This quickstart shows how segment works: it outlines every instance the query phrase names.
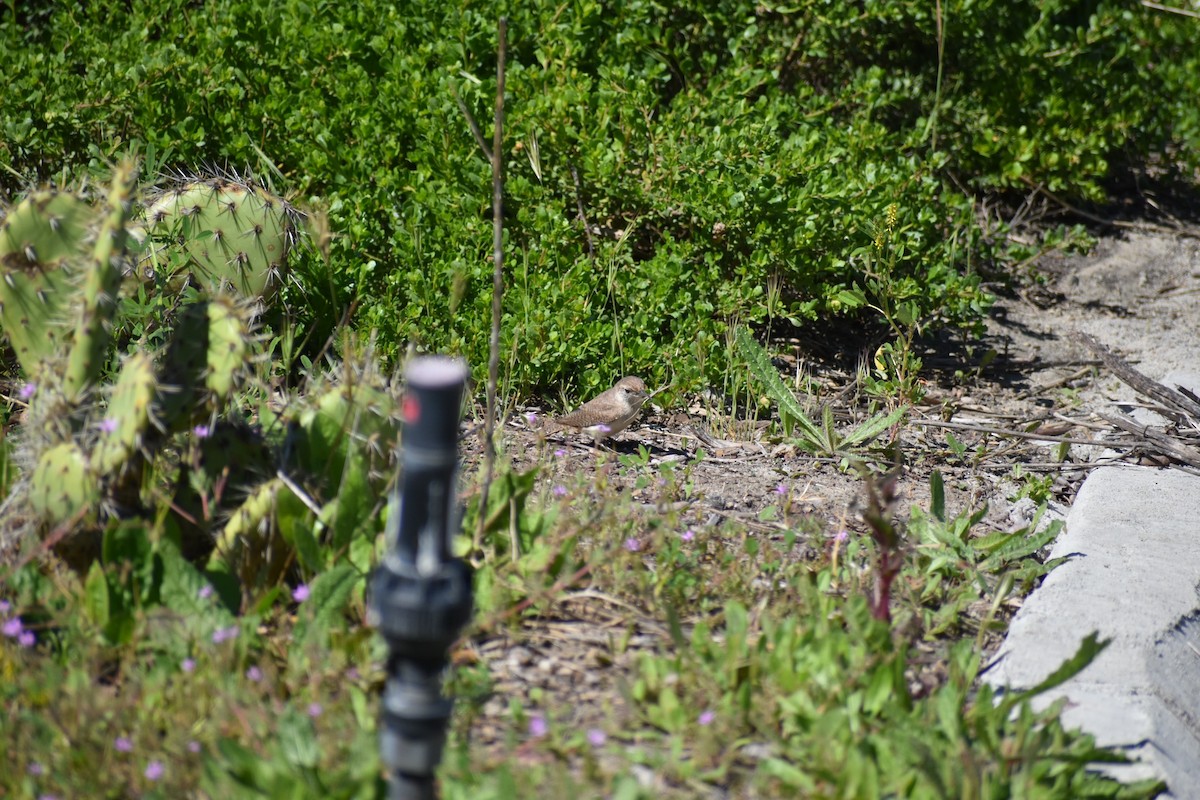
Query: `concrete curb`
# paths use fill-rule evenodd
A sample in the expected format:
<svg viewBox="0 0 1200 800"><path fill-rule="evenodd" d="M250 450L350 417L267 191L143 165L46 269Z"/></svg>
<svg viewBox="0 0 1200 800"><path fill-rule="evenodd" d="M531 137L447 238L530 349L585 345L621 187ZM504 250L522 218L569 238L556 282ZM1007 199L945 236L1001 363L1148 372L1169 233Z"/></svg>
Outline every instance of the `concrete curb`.
<svg viewBox="0 0 1200 800"><path fill-rule="evenodd" d="M1064 533L1055 544L1050 557L1069 556L1026 601L1013 622L996 666L985 678L991 685L1027 688L1037 684L1075 652L1083 638L1094 630L1113 641L1094 663L1069 682L1043 698L1043 706L1062 696L1068 698L1063 721L1093 734L1100 745L1122 748L1139 763L1105 769L1124 781L1156 776L1166 780L1174 798L1200 798L1200 559L1200 477L1174 470L1118 466L1099 468L1084 482L1068 515Z"/></svg>

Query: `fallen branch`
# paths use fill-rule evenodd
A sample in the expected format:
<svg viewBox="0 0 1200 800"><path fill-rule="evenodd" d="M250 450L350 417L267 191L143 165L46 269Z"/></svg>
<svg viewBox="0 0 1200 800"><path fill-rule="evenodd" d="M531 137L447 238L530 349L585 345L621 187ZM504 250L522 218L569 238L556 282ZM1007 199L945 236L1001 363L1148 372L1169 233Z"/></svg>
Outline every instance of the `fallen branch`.
<svg viewBox="0 0 1200 800"><path fill-rule="evenodd" d="M1086 346L1120 379L1136 391L1161 403L1174 413L1186 417L1190 417L1193 422L1200 422L1200 404L1178 390L1169 388L1145 375L1117 356L1093 337L1081 332L1076 332L1077 338Z"/></svg>

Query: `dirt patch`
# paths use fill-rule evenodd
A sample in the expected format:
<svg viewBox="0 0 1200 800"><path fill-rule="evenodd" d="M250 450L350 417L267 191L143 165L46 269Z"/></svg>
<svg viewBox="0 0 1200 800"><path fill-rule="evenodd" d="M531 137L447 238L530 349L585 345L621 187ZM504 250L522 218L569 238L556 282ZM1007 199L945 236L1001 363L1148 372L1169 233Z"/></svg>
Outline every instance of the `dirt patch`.
<svg viewBox="0 0 1200 800"><path fill-rule="evenodd" d="M1112 430L1091 412L1132 396L1074 335L1082 330L1134 358L1151 374L1187 365L1167 347L1175 328L1194 320L1195 293L1200 292L1200 243L1176 236L1132 234L1104 239L1088 256L1057 256L1038 265L1045 281L1019 289L993 288L999 297L981 341L929 343L922 355L926 365L926 395L898 436L904 464L898 515L903 518L912 504L929 507L929 476L935 468L945 476L949 513L988 506L980 531L1019 529L1029 523L1039 502L1049 502L1052 516L1062 516L1104 447L1087 443L1104 439ZM687 408L651 408L601 456L578 437L548 438L529 414L544 417L551 409L521 408L506 428L508 458L520 469L540 462L546 485L569 484L594 473L599 459L647 454L649 468L668 462L688 467L692 501L680 511L682 523L705 541L719 541L732 522L760 536L780 537L784 526L769 509L785 510L788 524L810 532L797 540L794 558L810 558L827 549L838 532L866 535L860 516L865 485L857 473L840 468L836 460L812 458L779 437L774 427L748 426L735 436L713 425L698 402ZM494 696L480 708L471 733L478 744L502 746L510 698L553 711L556 719L582 729L624 708L621 688L639 650L670 646L662 624L635 609L612 607L605 598L588 597L585 581L549 614L475 643L494 680ZM852 374L806 354L800 342L782 357L803 360L828 397L845 396ZM656 503L654 490L614 471L635 503ZM844 401L835 408L843 425L865 418L863 405ZM941 668L934 653L914 681L937 681ZM464 472L472 475L479 453L468 452ZM624 640L620 656L613 656L610 646L617 634ZM1117 458L1142 459L1137 449L1123 448Z"/></svg>

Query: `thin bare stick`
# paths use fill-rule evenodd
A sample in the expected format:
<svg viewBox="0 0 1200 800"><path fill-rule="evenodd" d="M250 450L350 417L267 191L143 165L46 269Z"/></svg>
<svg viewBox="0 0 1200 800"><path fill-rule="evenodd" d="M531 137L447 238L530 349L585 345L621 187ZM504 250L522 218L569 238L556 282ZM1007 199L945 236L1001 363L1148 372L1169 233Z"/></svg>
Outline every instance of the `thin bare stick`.
<svg viewBox="0 0 1200 800"><path fill-rule="evenodd" d="M1194 18L1200 18L1200 13L1182 8L1168 6L1146 0L1142 0L1141 3L1145 7L1166 12Z"/></svg>
<svg viewBox="0 0 1200 800"><path fill-rule="evenodd" d="M474 541L476 551L481 546L495 461L494 435L499 363L499 345L503 287L503 137L507 18L502 16L498 22L497 85L494 118L493 144L491 154L493 178L493 277L492 320L489 355L489 373L487 391L487 408L484 429L484 443L485 471L483 484L481 488L479 522Z"/></svg>
<svg viewBox="0 0 1200 800"><path fill-rule="evenodd" d="M484 138L480 127L456 89L452 86L452 94L457 104L467 121L469 127L477 143L481 149L489 163L493 160L492 153L487 144Z"/></svg>
<svg viewBox="0 0 1200 800"><path fill-rule="evenodd" d="M1116 355L1092 336L1076 331L1076 337L1096 355L1118 378L1141 394L1151 398L1168 407L1170 411L1194 419L1200 419L1200 403L1174 389L1153 380L1134 368Z"/></svg>
<svg viewBox="0 0 1200 800"><path fill-rule="evenodd" d="M1115 444L1104 440L1085 439L1042 434L1032 431L1024 431L977 424L949 421L913 419L912 424L925 427L943 428L1008 437L1027 440L1065 444L1094 445L1105 447Z"/></svg>
<svg viewBox="0 0 1200 800"><path fill-rule="evenodd" d="M1104 226L1113 227L1147 233L1160 233L1192 238L1200 238L1200 230L1188 227L1174 227L1147 223L1131 222L1098 216L1074 206L1047 189L1043 185L1035 183L1027 177L1023 176L1022 181L1068 212L1082 218Z"/></svg>
<svg viewBox="0 0 1200 800"><path fill-rule="evenodd" d="M582 197L582 186L578 171L574 164L570 164L570 169L573 179L575 187L577 206L578 212L577 216L583 226L587 243L589 260L595 261L595 249L594 242L589 222L586 215Z"/></svg>

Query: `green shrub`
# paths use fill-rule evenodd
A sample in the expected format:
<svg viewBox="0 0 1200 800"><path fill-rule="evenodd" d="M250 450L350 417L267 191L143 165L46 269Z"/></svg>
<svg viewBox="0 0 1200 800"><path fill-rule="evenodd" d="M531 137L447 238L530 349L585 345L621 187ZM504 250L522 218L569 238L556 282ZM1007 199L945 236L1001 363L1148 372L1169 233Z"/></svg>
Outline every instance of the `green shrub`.
<svg viewBox="0 0 1200 800"><path fill-rule="evenodd" d="M841 313L870 314L850 298L862 286L860 250L876 241L894 207L895 288L916 297L925 324L973 324L987 305L969 266L988 255L973 224L971 194L1043 187L1070 200L1102 200L1109 180L1168 148L1190 170L1200 133L1194 21L1116 2L962 3L929 3L804 0L782 9L749 1L603 4L586 0L567 6L541 2L510 8L505 340L509 373L520 392L572 382L592 389L622 371L692 382L725 366L719 343L729 320L764 321L768 280L783 281L783 315L801 323ZM0 163L22 177L95 170L118 154L152 149L163 164L227 163L269 173L265 159L307 202L328 207L332 230L328 268L337 297L308 316L327 320L354 300L358 327L378 329L383 355L394 357L405 344L460 353L482 370L490 315L490 173L453 98L456 90L487 128L494 88L495 8L489 4L284 2L267 15L250 2L159 0L141 4L50 4L44 10L10 7L0 23L7 88L1 119ZM590 240L577 217L580 204L594 230Z"/></svg>

